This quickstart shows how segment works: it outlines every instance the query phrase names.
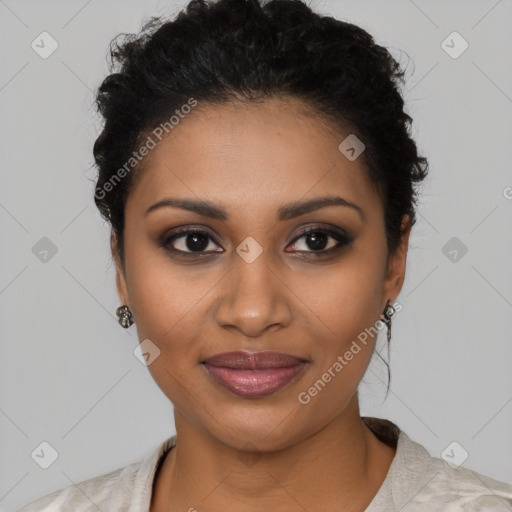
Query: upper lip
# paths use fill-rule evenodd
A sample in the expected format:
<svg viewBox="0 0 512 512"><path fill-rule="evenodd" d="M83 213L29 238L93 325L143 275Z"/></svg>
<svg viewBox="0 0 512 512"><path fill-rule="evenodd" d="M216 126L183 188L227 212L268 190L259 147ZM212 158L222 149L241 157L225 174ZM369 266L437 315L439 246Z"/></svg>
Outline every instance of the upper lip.
<svg viewBox="0 0 512 512"><path fill-rule="evenodd" d="M261 370L273 368L277 368L294 366L301 363L306 362L306 360L292 355L274 351L261 351L257 352L243 351L234 351L217 354L201 362L214 366L225 367L239 369L246 369Z"/></svg>

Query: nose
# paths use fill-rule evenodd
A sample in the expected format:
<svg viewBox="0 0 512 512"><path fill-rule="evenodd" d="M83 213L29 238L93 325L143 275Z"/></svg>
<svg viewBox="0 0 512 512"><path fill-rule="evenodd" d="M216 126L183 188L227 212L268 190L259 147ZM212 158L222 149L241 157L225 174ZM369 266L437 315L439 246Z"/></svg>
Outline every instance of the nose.
<svg viewBox="0 0 512 512"><path fill-rule="evenodd" d="M216 321L221 328L235 329L245 336L250 337L259 337L267 331L288 326L292 318L291 305L293 294L276 270L270 264L264 252L255 261L248 263L241 258L237 258L232 269L226 277L220 291L221 294L216 312Z"/></svg>

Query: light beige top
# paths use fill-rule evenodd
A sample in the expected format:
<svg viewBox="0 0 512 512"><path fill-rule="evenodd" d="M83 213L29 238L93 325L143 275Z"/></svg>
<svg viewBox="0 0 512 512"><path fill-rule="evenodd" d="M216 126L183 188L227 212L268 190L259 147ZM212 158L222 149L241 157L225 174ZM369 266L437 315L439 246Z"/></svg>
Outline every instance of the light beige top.
<svg viewBox="0 0 512 512"><path fill-rule="evenodd" d="M512 511L512 485L495 480L461 466L454 468L442 459L430 455L423 446L413 441L395 424L385 419L362 417L364 421L381 440L398 449L382 485L365 512L503 512ZM44 496L24 506L19 512L96 512L100 510L107 512L149 512L152 488L155 473L161 458L176 444L176 434L161 443L145 458L111 472L84 481Z"/></svg>

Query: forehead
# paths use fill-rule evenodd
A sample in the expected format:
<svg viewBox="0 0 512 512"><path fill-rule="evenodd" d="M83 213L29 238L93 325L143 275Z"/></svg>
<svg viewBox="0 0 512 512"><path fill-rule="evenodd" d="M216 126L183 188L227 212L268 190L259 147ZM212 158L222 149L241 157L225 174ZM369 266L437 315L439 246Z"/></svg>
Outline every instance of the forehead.
<svg viewBox="0 0 512 512"><path fill-rule="evenodd" d="M241 206L248 211L253 207L262 212L276 209L276 205L294 200L311 198L323 195L340 195L354 203L372 205L378 197L362 158L351 161L338 149L339 144L352 132L331 127L298 99L272 99L257 103L234 103L218 106L198 104L194 111L182 119L156 146L145 159L143 171L128 199L127 208L143 210L167 195L200 199L208 199L225 205L227 210L242 214Z"/></svg>

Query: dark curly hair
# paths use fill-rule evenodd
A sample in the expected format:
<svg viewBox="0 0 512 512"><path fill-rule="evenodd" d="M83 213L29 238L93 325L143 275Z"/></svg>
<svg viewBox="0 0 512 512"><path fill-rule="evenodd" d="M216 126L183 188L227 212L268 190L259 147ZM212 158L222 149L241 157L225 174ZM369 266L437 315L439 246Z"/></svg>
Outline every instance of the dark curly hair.
<svg viewBox="0 0 512 512"><path fill-rule="evenodd" d="M428 161L418 155L416 145L408 131L412 118L406 113L398 85L404 82L404 71L385 48L376 44L372 36L358 26L314 13L302 0L192 0L174 20L165 22L154 16L143 24L140 34L118 34L110 44L110 73L97 90L96 105L104 121L104 126L94 145L93 153L99 171L94 200L103 218L110 222L116 241L116 253L124 264L123 232L125 203L130 190L143 169L143 161L135 165L134 152L153 129L194 104L220 104L232 101L257 101L284 95L301 99L333 127L349 128L366 146L362 155L372 181L380 192L384 207L388 257L398 246L402 235L401 222L404 213L409 215L412 226L415 222L416 192L413 185L427 177ZM129 160L134 170L126 169Z"/></svg>

